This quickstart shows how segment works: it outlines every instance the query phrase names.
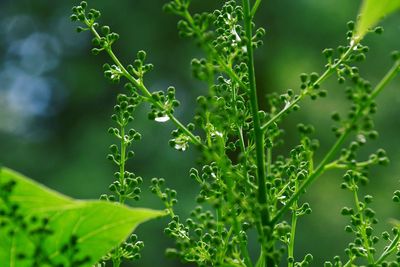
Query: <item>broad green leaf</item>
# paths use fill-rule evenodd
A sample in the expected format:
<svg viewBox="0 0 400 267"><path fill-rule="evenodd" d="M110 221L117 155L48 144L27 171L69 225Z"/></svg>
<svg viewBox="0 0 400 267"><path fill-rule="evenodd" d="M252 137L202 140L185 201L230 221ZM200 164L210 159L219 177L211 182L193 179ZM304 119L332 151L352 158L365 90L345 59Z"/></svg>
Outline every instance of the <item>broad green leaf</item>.
<svg viewBox="0 0 400 267"><path fill-rule="evenodd" d="M72 237L76 238L76 246L79 250L74 255L75 260L90 256L90 261L78 266L91 266L112 249L125 240L134 229L141 223L153 218L164 215L165 212L139 208L132 208L116 203L101 201L83 201L70 198L43 186L18 173L3 167L0 172L0 185L11 180L17 182L10 196L10 203L16 204L20 207L19 212L24 216L25 221L33 217L49 219L48 228L54 232L47 236L41 243L45 252L53 263L61 263L69 261L62 250ZM22 260L18 258L18 254L33 255L36 243L28 233L33 226L28 223L28 228L14 227L18 231L12 236L8 235L9 227L0 227L0 262L2 267L18 267L31 266L32 262L28 260ZM0 208L4 208L5 202L0 199Z"/></svg>
<svg viewBox="0 0 400 267"><path fill-rule="evenodd" d="M400 8L400 0L364 0L361 7L354 37L353 41L358 42L365 36L369 29L375 26L383 17L388 15L394 12Z"/></svg>

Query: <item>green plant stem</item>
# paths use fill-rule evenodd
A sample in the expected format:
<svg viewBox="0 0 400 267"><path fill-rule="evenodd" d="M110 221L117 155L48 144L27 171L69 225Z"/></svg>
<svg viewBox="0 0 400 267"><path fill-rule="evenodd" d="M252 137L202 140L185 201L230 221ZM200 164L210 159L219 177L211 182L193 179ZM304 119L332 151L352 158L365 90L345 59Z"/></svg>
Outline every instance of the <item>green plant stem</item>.
<svg viewBox="0 0 400 267"><path fill-rule="evenodd" d="M359 119L363 114L365 110L383 89L397 74L400 70L400 60L398 60L386 74L382 79L376 86L368 98L363 104L347 127L328 152L313 173L311 173L301 185L299 189L294 193L283 207L279 210L271 221L271 223L275 223L286 213L289 208L300 196L309 186L313 182L324 173L329 162L331 162L335 156L342 146L344 142L349 135L352 130L352 126L356 124Z"/></svg>
<svg viewBox="0 0 400 267"><path fill-rule="evenodd" d="M113 267L120 267L121 261L119 257L114 257L112 261L113 261Z"/></svg>
<svg viewBox="0 0 400 267"><path fill-rule="evenodd" d="M330 163L325 166L325 170L336 169L341 169L345 170L349 168L349 165L347 164L341 164L337 162L339 161L335 161ZM377 160L373 161L374 160L368 160L363 162L358 162L355 164L356 165L351 167L355 168L362 168L368 166L377 162Z"/></svg>
<svg viewBox="0 0 400 267"><path fill-rule="evenodd" d="M128 72L124 66L119 60L112 50L110 46L105 48L105 50L111 58L115 64L119 67L122 72L124 77L128 79L132 84L142 92L144 96L147 100L161 109L163 108L160 103L152 99L151 94L148 90L144 85L140 79L135 78ZM204 147L201 141L195 136L171 113L167 113L168 116L174 124L186 134L190 138L191 142L200 147ZM121 127L121 151L120 174L120 182L122 181L125 169L126 143L124 139L125 134L123 125ZM113 267L119 267L121 264L121 257L119 254L119 246L115 249L116 253L112 259ZM85 23L90 29L93 34L97 39L101 38L97 31L94 27L90 22L86 20ZM124 202L124 198L122 197L118 200Z"/></svg>
<svg viewBox="0 0 400 267"><path fill-rule="evenodd" d="M252 9L251 10L251 17L253 18L255 15L261 3L261 0L256 0L256 2L254 4Z"/></svg>
<svg viewBox="0 0 400 267"><path fill-rule="evenodd" d="M297 207L297 202L296 200L293 206L293 210L291 224L291 229L290 238L288 246L288 257L293 259L293 261L289 262L288 263L288 267L293 267L294 265L294 252L295 236L296 232L297 222L298 217L296 213Z"/></svg>
<svg viewBox="0 0 400 267"><path fill-rule="evenodd" d="M125 127L126 125L124 121L118 123L120 127L120 149L119 172L119 181L121 185L125 185L125 173L126 153L127 145L125 139ZM114 250L115 252L112 257L113 267L119 267L121 264L121 262L120 245L118 245ZM124 204L125 202L125 196L121 194L118 194L118 199L119 203ZM124 120L123 117L122 120Z"/></svg>
<svg viewBox="0 0 400 267"><path fill-rule="evenodd" d="M375 263L374 262L374 258L373 255L370 250L370 246L368 238L366 233L366 229L365 222L363 214L363 209L361 208L358 196L357 189L357 185L354 185L356 188L353 189L353 195L356 208L360 217L361 224L360 227L362 229L360 229L362 241L367 254L368 263L371 264Z"/></svg>
<svg viewBox="0 0 400 267"><path fill-rule="evenodd" d="M250 257L248 252L246 242L242 240L239 240L240 248L241 253L244 258L244 262L247 267L252 267L253 265ZM230 176L229 174L227 178L228 192L228 198L230 203L235 203L234 194L233 190L235 189L231 174ZM234 230L237 236L240 236L240 225L237 217L235 213L232 216ZM235 212L235 208L232 208L232 211Z"/></svg>
<svg viewBox="0 0 400 267"><path fill-rule="evenodd" d="M291 197L287 202L285 206L280 209L272 220L273 223L276 223L277 221L289 208L299 197L306 189L313 182L320 176L324 173L325 169L325 165L335 156L350 133L350 128L347 128L345 132L341 135L325 156L314 172L309 176L306 179L300 187Z"/></svg>
<svg viewBox="0 0 400 267"><path fill-rule="evenodd" d="M376 97L386 86L390 81L394 79L400 70L400 60L397 60L390 70L389 71L379 83L371 94L367 102L368 104L369 105Z"/></svg>
<svg viewBox="0 0 400 267"><path fill-rule="evenodd" d="M334 65L329 66L321 76L311 85L305 90L302 91L298 97L293 100L290 104L286 106L281 110L273 117L263 125L262 125L261 129L264 131L271 125L279 119L289 110L290 110L301 100L310 93L310 91L315 85L319 85L333 74L336 68L347 59L353 50L354 46L350 46L347 50L339 59Z"/></svg>
<svg viewBox="0 0 400 267"><path fill-rule="evenodd" d="M121 185L124 185L125 184L125 180L124 182L125 177L124 172L125 174L125 168L126 154L126 150L125 133L125 129L124 125L121 125L120 130L121 139L120 142L121 155L119 167L120 167L119 183L120 181ZM119 195L119 201L120 203L124 203L125 201L125 197L121 195Z"/></svg>
<svg viewBox="0 0 400 267"><path fill-rule="evenodd" d="M113 52L111 46L105 48L105 50L109 55L114 62L120 69L122 72L124 77L128 79L133 85L141 91L146 99L151 103L157 106L158 108L163 109L162 105L158 102L153 100L149 91L141 81L133 77L126 69ZM172 122L188 136L192 143L203 148L204 146L201 141L188 130L172 113L168 112L166 115L170 118ZM94 36L99 39L101 38L97 31L91 23L87 19L85 22L90 29Z"/></svg>
<svg viewBox="0 0 400 267"><path fill-rule="evenodd" d="M397 249L398 245L400 241L400 235L399 232L391 242L389 246L387 246L387 247L375 263L374 265L378 266L380 264Z"/></svg>
<svg viewBox="0 0 400 267"><path fill-rule="evenodd" d="M267 154L266 156L267 160L266 164L267 162L266 167L266 172L269 173L271 172L272 164L272 147L271 147L267 149Z"/></svg>
<svg viewBox="0 0 400 267"><path fill-rule="evenodd" d="M354 255L352 256L351 257L343 266L344 267L351 267L353 262L356 258Z"/></svg>
<svg viewBox="0 0 400 267"><path fill-rule="evenodd" d="M257 198L261 209L261 223L263 227L270 226L270 217L267 205L267 199L265 175L264 134L261 128L257 96L254 62L254 55L252 41L252 17L250 13L250 0L242 0L244 15L244 23L247 41L246 48L247 46L247 59L250 95L249 94L253 122L256 151L257 172L258 194ZM266 262L267 266L274 266L274 260L268 255L266 255ZM259 229L262 231L258 234L270 242L270 233L266 237L263 229ZM272 232L272 230L268 232Z"/></svg>
<svg viewBox="0 0 400 267"><path fill-rule="evenodd" d="M243 4L245 16L245 22L246 36L248 39L247 47L248 61L248 66L250 90L250 96L251 110L253 119L253 123L255 139L256 151L257 169L258 191L259 189L258 198L259 203L262 207L263 213L261 218L264 226L269 224L269 217L268 210L263 207L267 202L266 196L265 177L264 143L264 137L260 127L260 122L258 105L256 83L255 78L254 59L252 43L251 44L252 30L251 19L249 11L250 9L250 5L249 0L243 0Z"/></svg>

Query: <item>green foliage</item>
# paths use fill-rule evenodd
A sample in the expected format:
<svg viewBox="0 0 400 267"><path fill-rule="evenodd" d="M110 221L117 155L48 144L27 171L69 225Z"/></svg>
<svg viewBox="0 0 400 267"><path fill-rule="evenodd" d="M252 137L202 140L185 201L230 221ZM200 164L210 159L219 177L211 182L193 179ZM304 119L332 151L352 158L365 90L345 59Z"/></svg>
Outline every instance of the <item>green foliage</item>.
<svg viewBox="0 0 400 267"><path fill-rule="evenodd" d="M378 221L370 204L373 198L367 195L360 201L360 185L367 185L369 169L374 165L386 165L389 161L384 150L380 149L364 160L359 156L359 148L379 136L374 128L373 117L377 110L375 100L400 71L400 52L393 52L394 63L379 83L373 85L362 76L359 66L365 59L370 48L360 43L370 28L375 26L380 18L396 10L399 6L398 1L365 1L361 10L361 18L356 22L347 22L346 44L322 50L327 62L322 72L301 73L298 91L290 89L268 95L268 106L263 111L259 109L254 59L254 51L263 45L264 28L256 28L253 19L262 1L224 1L222 7L212 12L193 14L190 9L191 0L174 0L164 5L164 10L181 18L178 24L179 35L194 40L204 53L191 61L193 76L207 84L208 91L197 98L196 116L186 125L173 115L180 102L175 97L175 88L171 86L164 91L151 92L145 84L145 74L154 67L145 62L146 53L139 50L133 63L125 66L113 52L113 45L120 37L108 27L99 25L100 12L87 7L86 1L74 7L71 19L83 24L77 32L89 31L93 34L94 55L105 51L113 63L104 65L105 77L115 84L123 81L129 95L119 95L112 119L117 123L117 128L110 128L109 132L117 137L120 143L110 146L111 154L107 157L120 168L115 174L116 180L110 187L112 194L103 196L106 200L122 202L129 198L138 200L140 179L125 169L125 161L134 154L127 150L140 135L128 128L133 120L135 107L144 104L149 104L149 119L161 123L171 121L176 127L171 134L170 146L179 151L186 151L192 144L201 154L199 165L190 169L189 176L199 184L199 193L190 216L176 215L177 192L165 186L165 180L161 178L152 179L151 191L163 201L171 219L164 232L176 241L176 247L167 249L167 255L201 266L279 266L282 262L290 266L312 266L313 257L310 253L298 258L295 254L297 224L300 218L312 212L311 204L303 201L302 196L313 183L329 170L336 169L344 171L344 182L341 187L350 191L354 198L354 207L342 209L342 214L350 217L350 224L344 229L356 237L345 250L346 260L338 256L331 262L327 261L324 266L399 266L399 226L394 227L391 234L384 232L381 241L374 229ZM319 151L323 156L321 161L316 156L319 145L314 127L299 122L297 129L299 133L298 144L293 147L284 146L282 122L289 113L298 111L303 100L309 97L314 101L327 96L328 89L324 82L334 75L339 83L343 85L351 108L346 112L334 110L332 131L337 140L325 151ZM256 261L249 249L251 240L247 236L251 231L256 232L260 255ZM114 266L119 266L124 258L118 246L106 259L112 260ZM381 252L376 245L379 241L387 246ZM399 202L399 195L397 190L392 200ZM381 34L382 28L378 27L374 31Z"/></svg>
<svg viewBox="0 0 400 267"><path fill-rule="evenodd" d="M191 61L193 76L205 83L208 90L198 97L195 117L191 123L182 123L174 114L180 104L175 95L176 89L172 85L161 91L152 91L145 83L146 75L154 66L146 61L146 52L139 50L131 64L123 65L112 49L119 36L107 26L99 26L100 11L88 8L86 1L73 8L72 20L82 22L77 32L88 31L93 35L93 54L107 54L112 62L104 65L104 75L112 84L124 82L125 94L119 94L111 118L114 124L108 131L117 141L110 146L110 154L106 157L117 167L108 193L101 196L102 201L78 201L58 194L6 168L0 170L0 264L8 266L104 266L108 260L115 266L120 266L124 260L137 260L144 245L135 235L128 235L139 223L167 213L147 209L129 208L123 204L140 200L142 178L126 168L128 160L134 156L133 147L142 135L132 128L137 106L149 105L148 119L159 123L172 122L177 128L172 131L169 145L181 153L189 149L198 149L200 156L198 164L189 170L188 176L199 184L199 192L190 215L178 214L175 208L178 200L176 191L167 187L164 178L152 178L150 189L163 203L171 220L163 231L176 242L176 247L167 249L166 254L200 266L306 266L313 266L313 255L307 254L299 257L295 252L297 243L296 228L301 218L312 212L312 203L304 202L302 198L313 182L332 169L343 170L343 182L340 186L352 195L354 202L340 211L350 222L343 228L354 238L344 250L345 255L326 262L324 266L400 266L400 241L399 222L392 218L393 228L378 234L376 226L379 222L373 206L373 197L363 193L362 187L368 185L370 169L377 165L386 165L390 161L382 148L364 158L360 149L379 135L374 126L373 116L377 111L376 99L400 71L400 52L393 52L393 65L377 84L373 85L362 75L361 62L365 61L369 48L360 42L368 32L383 33L383 28L375 27L381 18L400 8L400 1L364 1L357 23L350 21L347 25L346 42L342 45L322 50L326 63L322 72L301 73L298 89L268 94L268 106L260 111L254 63L254 51L262 46L266 29L255 27L254 18L262 0L225 1L220 9L211 12L191 13L191 0L172 0L164 6L165 11L179 16L178 29L180 37L193 39L203 52ZM304 98L318 99L328 96L329 88L325 81L335 76L339 84L343 84L350 107L349 111L334 111L332 116L335 141L329 149L321 151L314 126L298 123L298 144L291 147L284 144L282 121L291 113L299 110ZM400 191L396 190L392 199L395 204L400 203ZM249 248L259 246L258 260ZM257 241L247 237L251 233L257 233ZM315 155L323 155L321 160Z"/></svg>
<svg viewBox="0 0 400 267"><path fill-rule="evenodd" d="M400 8L400 0L364 0L360 10L360 17L356 29L354 39L356 42L363 39L366 33L380 21L383 17L388 15L396 11ZM383 30L381 27L378 27L373 30L379 33Z"/></svg>
<svg viewBox="0 0 400 267"><path fill-rule="evenodd" d="M163 215L163 212L148 209L132 208L117 204L109 203L102 201L85 201L71 199L47 188L7 168L2 168L0 172L0 222L1 226L0 237L0 261L3 266L91 266L98 261L113 248L124 241L139 224L150 219ZM126 247L127 252L134 252L137 247Z"/></svg>

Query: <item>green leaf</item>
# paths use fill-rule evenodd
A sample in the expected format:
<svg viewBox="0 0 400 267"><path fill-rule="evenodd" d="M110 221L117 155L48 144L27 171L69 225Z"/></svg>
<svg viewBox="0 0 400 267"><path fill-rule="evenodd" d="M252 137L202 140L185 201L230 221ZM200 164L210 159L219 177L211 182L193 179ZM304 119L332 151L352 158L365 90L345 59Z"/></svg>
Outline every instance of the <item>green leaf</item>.
<svg viewBox="0 0 400 267"><path fill-rule="evenodd" d="M368 31L378 23L383 17L388 15L394 12L400 8L400 0L364 0L360 10L359 17L356 28L355 34L353 40L357 42L361 41Z"/></svg>
<svg viewBox="0 0 400 267"><path fill-rule="evenodd" d="M139 208L130 208L121 204L102 201L87 201L75 200L45 187L22 175L4 167L0 172L0 186L12 180L17 183L11 192L7 201L4 197L4 192L0 192L3 196L0 201L0 208L6 210L10 204L19 205L18 214L22 215L22 218L11 220L8 226L0 228L0 258L1 266L19 267L32 266L34 251L40 245L44 253L50 260L48 264L41 263L41 266L49 266L62 263L66 266L72 266L70 262L87 258L91 259L78 266L91 266L111 250L124 241L139 224L153 218L165 215L165 212ZM37 227L37 220L48 219L47 228L53 232L44 236L41 241L30 233ZM66 248L71 248L71 240L75 240L75 247L79 251L68 254ZM25 254L29 258L21 259L20 253ZM28 222L26 228L19 222ZM9 234L10 229L15 231L14 236ZM4 219L0 215L0 222Z"/></svg>

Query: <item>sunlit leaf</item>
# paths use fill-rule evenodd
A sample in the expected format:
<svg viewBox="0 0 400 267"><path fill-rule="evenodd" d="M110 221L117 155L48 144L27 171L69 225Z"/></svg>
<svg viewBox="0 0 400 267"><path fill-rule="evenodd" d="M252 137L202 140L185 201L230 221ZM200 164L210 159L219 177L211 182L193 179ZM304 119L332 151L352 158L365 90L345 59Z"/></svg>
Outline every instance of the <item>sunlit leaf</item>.
<svg viewBox="0 0 400 267"><path fill-rule="evenodd" d="M400 8L400 0L364 0L361 7L359 16L359 20L358 20L354 37L354 41L359 42L371 28L375 26L382 18L394 12Z"/></svg>
<svg viewBox="0 0 400 267"><path fill-rule="evenodd" d="M31 218L38 218L38 220L48 219L48 228L53 232L40 241L44 254L48 256L51 263L47 264L43 263L42 266L78 261L86 258L90 259L78 266L91 266L104 255L126 239L131 232L141 223L153 218L164 215L164 212L147 209L132 208L116 203L101 201L84 201L72 199L39 184L9 169L3 168L0 173L0 185L12 180L17 183L10 194L9 203L19 205L18 213L23 215L22 221L29 221L26 228L20 226L17 221L10 221L11 224L0 229L0 260L1 266L19 267L32 266L35 247L37 250L37 243L29 232L35 230L35 223L30 223ZM77 250L71 257L66 256L66 249L73 239ZM0 200L0 209L7 209L7 205L4 200ZM10 229L15 231L14 235L9 234Z"/></svg>

